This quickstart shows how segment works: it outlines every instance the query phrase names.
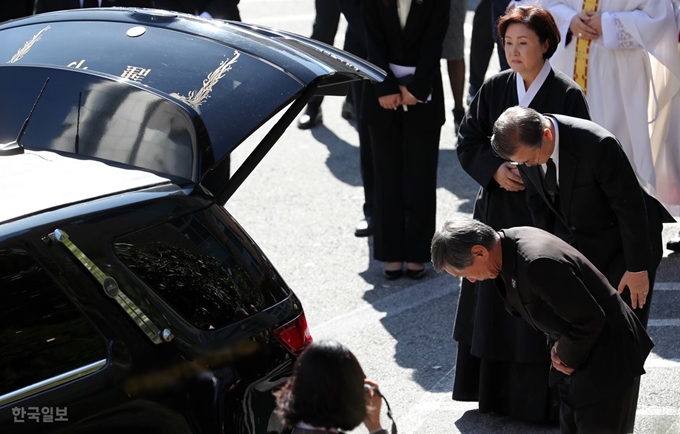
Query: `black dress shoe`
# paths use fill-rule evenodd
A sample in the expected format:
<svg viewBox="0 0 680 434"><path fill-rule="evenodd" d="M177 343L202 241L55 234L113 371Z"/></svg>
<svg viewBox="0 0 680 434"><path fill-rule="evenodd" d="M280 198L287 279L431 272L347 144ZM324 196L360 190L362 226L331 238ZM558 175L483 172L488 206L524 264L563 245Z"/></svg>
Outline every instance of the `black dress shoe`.
<svg viewBox="0 0 680 434"><path fill-rule="evenodd" d="M373 227L371 218L367 217L367 218L360 220L355 229L355 237L367 237L373 235Z"/></svg>
<svg viewBox="0 0 680 434"><path fill-rule="evenodd" d="M353 104L349 101L345 100L343 103L341 112L341 116L345 119L349 121L351 121L356 120L356 116Z"/></svg>
<svg viewBox="0 0 680 434"><path fill-rule="evenodd" d="M388 280L393 280L397 279L401 277L403 273L403 269L391 270L384 269L383 272L384 277Z"/></svg>
<svg viewBox="0 0 680 434"><path fill-rule="evenodd" d="M676 252L680 252L680 233L678 236L672 239L667 242L666 247L669 250Z"/></svg>
<svg viewBox="0 0 680 434"><path fill-rule="evenodd" d="M407 269L406 271L407 277L408 277L414 280L418 280L422 278L426 275L426 269L424 268L419 270Z"/></svg>
<svg viewBox="0 0 680 434"><path fill-rule="evenodd" d="M322 123L323 119L321 109L312 109L308 107L305 111L299 118L297 123L298 129L310 129L321 123Z"/></svg>

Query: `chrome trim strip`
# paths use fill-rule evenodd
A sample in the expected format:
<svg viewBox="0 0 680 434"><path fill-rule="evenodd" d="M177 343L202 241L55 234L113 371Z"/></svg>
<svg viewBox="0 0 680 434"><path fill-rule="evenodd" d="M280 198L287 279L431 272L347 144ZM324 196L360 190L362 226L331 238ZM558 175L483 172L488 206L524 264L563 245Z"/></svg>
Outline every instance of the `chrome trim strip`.
<svg viewBox="0 0 680 434"><path fill-rule="evenodd" d="M116 301L133 320L137 325L147 336L150 340L156 344L162 343L161 329L154 324L134 303L127 295L122 292L113 278L109 277L74 244L69 238L68 234L58 228L53 232L48 235L49 238L63 244L75 257L80 263L84 265L97 281L101 284L105 294Z"/></svg>
<svg viewBox="0 0 680 434"><path fill-rule="evenodd" d="M43 391L77 379L97 371L103 368L107 364L107 360L105 359L90 364L45 380L39 382L15 391L0 396L0 406L13 402Z"/></svg>

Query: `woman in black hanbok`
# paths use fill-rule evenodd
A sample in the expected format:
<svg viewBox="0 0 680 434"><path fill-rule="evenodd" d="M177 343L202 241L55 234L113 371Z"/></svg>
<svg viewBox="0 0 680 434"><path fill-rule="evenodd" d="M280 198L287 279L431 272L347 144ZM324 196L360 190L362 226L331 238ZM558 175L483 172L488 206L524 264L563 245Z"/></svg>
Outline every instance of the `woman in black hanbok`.
<svg viewBox="0 0 680 434"><path fill-rule="evenodd" d="M520 6L509 10L498 22L497 27L511 68L488 79L474 98L460 128L457 151L461 165L481 186L475 204L473 217L497 229L532 225L532 219L526 204L523 183L517 168L494 154L490 145L493 124L504 110L515 105L527 106L543 113L562 114L589 119L589 112L585 96L578 85L565 75L551 68L548 58L554 53L560 41L559 31L550 13L538 6ZM557 392L548 388L550 355L545 336L533 329L520 318L510 314L497 291L493 280L473 283L462 280L453 337L458 341L458 349L453 399L463 401L479 401L479 412L503 414L523 420L542 421L558 420L559 404Z"/></svg>

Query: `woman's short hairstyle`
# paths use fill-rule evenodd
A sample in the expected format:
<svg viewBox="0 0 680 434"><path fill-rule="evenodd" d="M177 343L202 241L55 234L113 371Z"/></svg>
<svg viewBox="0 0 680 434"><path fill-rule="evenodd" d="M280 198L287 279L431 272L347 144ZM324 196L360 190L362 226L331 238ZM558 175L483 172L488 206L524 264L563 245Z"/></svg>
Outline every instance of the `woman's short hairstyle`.
<svg viewBox="0 0 680 434"><path fill-rule="evenodd" d="M507 29L511 24L523 24L536 33L542 45L547 39L549 41L548 48L543 55L544 60L550 58L556 50L560 41L560 33L553 17L548 10L542 7L534 5L525 5L512 8L505 13L497 22L497 32L501 39L504 40Z"/></svg>
<svg viewBox="0 0 680 434"><path fill-rule="evenodd" d="M276 413L284 423L293 427L302 422L319 428L351 430L358 426L365 418L367 413L364 386L365 374L356 358L348 348L336 341L328 340L315 342L305 349L295 364L293 374L281 390L275 393L277 404Z"/></svg>
<svg viewBox="0 0 680 434"><path fill-rule="evenodd" d="M438 272L442 272L447 265L457 270L462 270L473 264L472 248L476 245L480 245L491 251L499 237L495 230L489 226L476 220L466 217L461 217L446 221L440 229L435 233L431 245L431 257L434 269Z"/></svg>

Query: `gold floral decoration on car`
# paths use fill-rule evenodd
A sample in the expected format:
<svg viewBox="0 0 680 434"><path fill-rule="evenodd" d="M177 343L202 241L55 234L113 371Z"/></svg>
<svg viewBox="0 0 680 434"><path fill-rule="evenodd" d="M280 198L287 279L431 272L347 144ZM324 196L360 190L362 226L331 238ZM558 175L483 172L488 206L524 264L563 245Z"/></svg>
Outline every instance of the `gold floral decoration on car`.
<svg viewBox="0 0 680 434"><path fill-rule="evenodd" d="M10 64L15 63L26 55L30 51L34 44L38 42L41 38L43 33L52 28L48 25L33 36L31 40L27 41L22 48L18 50L16 54L6 63Z"/></svg>
<svg viewBox="0 0 680 434"><path fill-rule="evenodd" d="M241 52L235 51L232 58L221 61L219 66L207 76L207 78L203 80L203 86L197 91L190 91L186 97L177 93L171 93L170 95L187 103L195 107L197 107L201 105L209 98L214 86L231 70L233 65L237 62Z"/></svg>

